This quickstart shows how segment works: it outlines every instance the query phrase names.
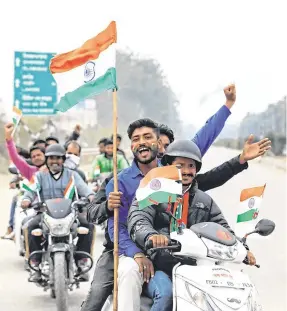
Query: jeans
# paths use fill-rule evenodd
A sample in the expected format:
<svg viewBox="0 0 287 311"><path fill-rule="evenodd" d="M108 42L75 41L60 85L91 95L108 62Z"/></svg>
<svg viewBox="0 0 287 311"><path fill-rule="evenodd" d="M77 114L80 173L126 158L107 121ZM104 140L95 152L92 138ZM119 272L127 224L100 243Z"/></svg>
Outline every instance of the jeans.
<svg viewBox="0 0 287 311"><path fill-rule="evenodd" d="M100 257L97 262L92 283L88 294L86 300L82 303L81 311L100 311L104 305L107 299L112 293L113 289L114 271L114 264L113 251L109 250L104 252Z"/></svg>
<svg viewBox="0 0 287 311"><path fill-rule="evenodd" d="M10 213L9 222L8 226L12 228L13 230L14 226L14 219L15 211L17 203L17 196L14 196L12 200L12 202L10 208Z"/></svg>
<svg viewBox="0 0 287 311"><path fill-rule="evenodd" d="M172 311L173 305L173 289L172 282L168 275L162 271L156 271L154 277L150 279L149 283L146 285L145 290L145 294L154 301L151 309L149 310L152 311Z"/></svg>

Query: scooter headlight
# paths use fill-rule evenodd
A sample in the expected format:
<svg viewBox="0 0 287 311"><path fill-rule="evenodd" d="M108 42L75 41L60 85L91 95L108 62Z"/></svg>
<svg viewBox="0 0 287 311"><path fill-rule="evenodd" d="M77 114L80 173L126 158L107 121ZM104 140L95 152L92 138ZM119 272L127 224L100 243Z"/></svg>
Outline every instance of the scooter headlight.
<svg viewBox="0 0 287 311"><path fill-rule="evenodd" d="M70 229L74 221L74 216L72 213L70 214L64 218L58 219L53 218L46 214L45 213L44 220L45 224L47 225L50 231L50 234L53 236L58 236L60 237L69 235L70 231Z"/></svg>
<svg viewBox="0 0 287 311"><path fill-rule="evenodd" d="M227 246L205 238L202 238L202 240L206 246L207 248L207 253L208 257L214 258L220 260L231 261L235 259L237 257L238 253L238 242L237 242L232 246Z"/></svg>

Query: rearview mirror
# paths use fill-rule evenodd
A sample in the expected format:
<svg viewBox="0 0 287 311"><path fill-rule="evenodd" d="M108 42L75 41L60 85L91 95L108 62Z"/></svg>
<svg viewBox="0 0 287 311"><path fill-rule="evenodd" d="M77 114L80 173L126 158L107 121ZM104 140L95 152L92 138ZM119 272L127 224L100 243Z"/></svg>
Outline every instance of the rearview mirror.
<svg viewBox="0 0 287 311"><path fill-rule="evenodd" d="M257 233L262 236L267 236L271 234L274 231L275 227L275 223L273 221L266 219L261 219L257 224L255 228Z"/></svg>
<svg viewBox="0 0 287 311"><path fill-rule="evenodd" d="M13 174L17 175L18 173L18 171L16 167L9 167L8 169L11 174Z"/></svg>

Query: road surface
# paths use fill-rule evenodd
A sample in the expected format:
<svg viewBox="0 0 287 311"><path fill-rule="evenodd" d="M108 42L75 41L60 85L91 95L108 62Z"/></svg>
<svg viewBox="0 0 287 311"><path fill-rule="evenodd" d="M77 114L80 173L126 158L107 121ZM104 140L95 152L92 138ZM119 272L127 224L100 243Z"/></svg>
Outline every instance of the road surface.
<svg viewBox="0 0 287 311"><path fill-rule="evenodd" d="M259 163L255 160L247 170L237 176L220 188L209 192L224 212L231 225L235 222L236 209L239 199L240 191L245 188L267 184L260 217L272 219L276 224L276 231L268 238L250 239L249 245L256 256L258 262L261 266L261 269L246 267L258 289L265 311L287 311L286 296L287 289L286 282L286 190L286 176L284 171L272 165L270 161ZM27 282L28 273L23 270L23 259L17 255L13 242L0 239L0 310L7 311L32 311L36 310L47 311L56 310L54 302L46 292L32 284ZM0 180L1 198L2 205L0 215L1 232L5 232L12 192L8 190L7 184L10 176L1 176ZM203 171L211 168L236 155L236 151L220 148L212 148L205 157ZM78 310L89 288L89 284L81 284L81 289L72 291L69 297L70 305L70 311ZM95 246L95 256L98 257L101 252L103 235L99 232Z"/></svg>

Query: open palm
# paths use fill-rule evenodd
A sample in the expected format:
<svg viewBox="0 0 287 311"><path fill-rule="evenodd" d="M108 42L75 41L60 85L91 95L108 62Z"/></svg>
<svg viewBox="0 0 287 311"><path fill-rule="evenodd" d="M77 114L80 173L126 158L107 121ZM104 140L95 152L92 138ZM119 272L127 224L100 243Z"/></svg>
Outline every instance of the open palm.
<svg viewBox="0 0 287 311"><path fill-rule="evenodd" d="M247 141L245 142L242 155L243 155L244 160L247 161L254 159L265 154L265 152L271 148L271 141L267 138L265 138L256 143L252 143L254 139L254 135L250 135Z"/></svg>

